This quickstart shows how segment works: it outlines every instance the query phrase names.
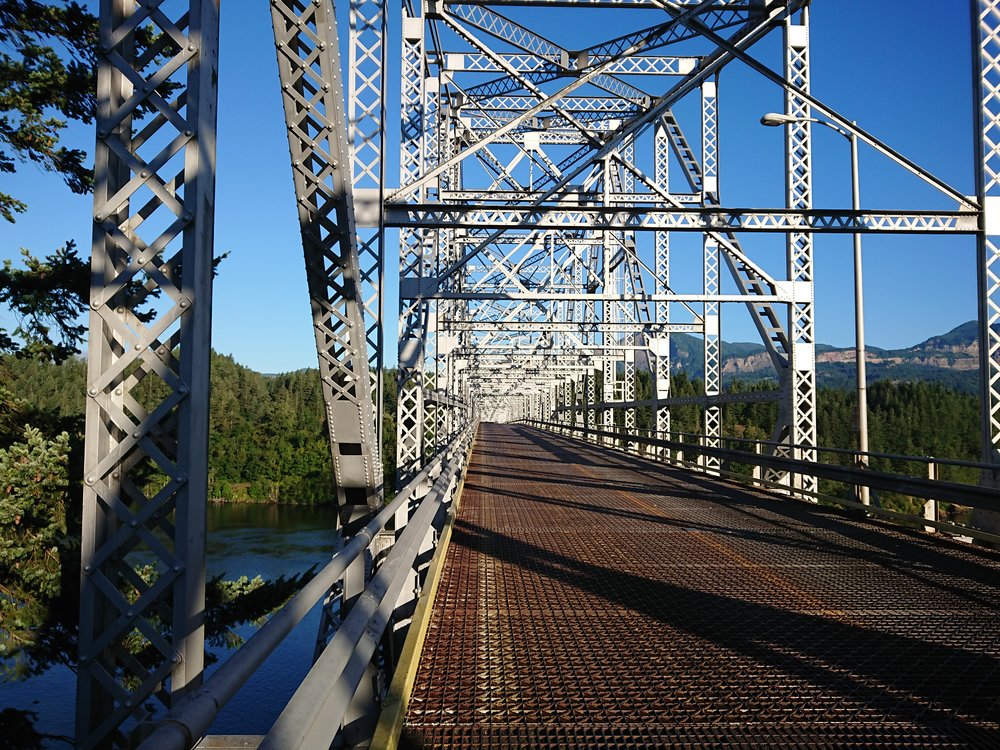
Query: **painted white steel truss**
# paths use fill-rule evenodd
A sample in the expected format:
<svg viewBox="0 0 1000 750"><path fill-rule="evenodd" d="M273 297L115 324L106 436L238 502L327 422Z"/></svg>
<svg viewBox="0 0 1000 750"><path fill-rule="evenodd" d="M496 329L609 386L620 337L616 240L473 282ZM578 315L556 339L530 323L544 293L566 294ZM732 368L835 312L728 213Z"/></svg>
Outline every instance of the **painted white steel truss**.
<svg viewBox="0 0 1000 750"><path fill-rule="evenodd" d="M464 381L470 404L488 403L513 418L521 407L536 413L554 401L566 404L565 383L573 379L583 396L603 373L586 413L607 428L636 429L635 392L638 367L650 371L654 403L669 403L670 333L686 327L704 339L704 438L711 442L722 436L721 315L723 305L739 301L748 308L774 365L783 403L774 436L792 453L809 459L816 441L812 237L817 233L975 233L980 225L977 205L814 99L809 91L808 3L776 1L745 5L699 0L653 3L663 11L662 21L582 50L521 10L535 2L467 3L439 0L423 7L423 64L405 67L434 87L435 158L416 171L405 167L385 206L385 223L406 233L438 233L435 263L402 264L400 287L402 311L447 304L451 313L409 318L423 329L408 328L403 341L446 341L450 355L437 351L437 373L448 356L474 375ZM748 63L784 89L788 114L806 120L787 127L787 208L726 208L719 186L718 73L733 59ZM860 139L959 202L955 211L818 209L812 207L810 117L816 113L857 132ZM703 235L703 287L690 292L670 287L670 236L674 231ZM787 235L787 276L771 277L745 253L738 236L744 232L777 232ZM783 75L766 69L748 53L753 43L772 32L783 36L786 61ZM684 125L674 112L675 104L700 95L701 120ZM401 400L400 424L418 424L419 399ZM669 408L656 408L651 429L670 431ZM419 441L400 443L400 462L416 460ZM810 477L785 477L795 488L815 489ZM723 271L731 274L737 293L723 293ZM574 3L581 18L600 4ZM671 55L671 44L685 39L684 55ZM576 372L565 373L566 360L576 356ZM421 88L420 80L404 80L404 90ZM514 400L496 407L501 392Z"/></svg>
<svg viewBox="0 0 1000 750"><path fill-rule="evenodd" d="M77 718L77 746L87 748L125 746L128 732L146 718L150 701L166 706L200 685L204 660L204 559L214 202L218 0L137 4L132 0L102 0L100 20L96 168L88 363ZM137 571L130 556L140 545L150 551L153 573Z"/></svg>
<svg viewBox="0 0 1000 750"><path fill-rule="evenodd" d="M381 474L378 456L364 315L364 288L357 243L351 164L361 173L377 169L358 159L351 162L339 61L337 27L328 2L313 3L301 0L270 0L279 71L312 311L339 507L377 505Z"/></svg>
<svg viewBox="0 0 1000 750"><path fill-rule="evenodd" d="M812 461L816 438L813 239L817 233L965 233L978 237L984 415L983 434L988 461L1000 465L1000 0L971 0L978 41L978 185L974 198L950 186L819 100L810 92L808 0L424 0L351 0L345 96L332 0L270 0L330 437L333 482L346 526L380 502L383 245L387 226L398 232L401 257L397 477L404 483L469 419L554 419L608 430L671 432L670 407L699 406L707 444L722 437L722 410L735 399L722 391L720 320L727 305L746 305L775 368L780 409L773 435L783 453ZM201 674L209 335L210 331L218 0L102 0L93 270L89 353L78 742L85 747L122 745L154 696L166 705L198 684ZM785 92L786 202L783 208L733 208L724 201L719 120L727 65L738 60ZM822 118L949 198L955 210L852 210L813 206L811 118ZM700 396L679 398L670 392L671 334L692 333L703 340L704 389ZM784 235L787 267L780 277L764 271L741 242L744 232ZM701 282L689 289L670 263L692 232L701 248ZM581 48L573 35L587 17L599 28L601 14L633 29ZM385 98L396 52L385 47L395 19L401 19L400 118ZM772 33L783 37L784 70L776 73L753 57L752 46ZM158 578L145 580L125 560L139 543L154 550ZM386 187L384 153L400 147L399 186ZM814 477L775 475L793 491L815 489ZM140 662L123 645L135 634L149 644ZM582 21L555 28L548 22L553 7ZM648 370L650 393L638 392Z"/></svg>

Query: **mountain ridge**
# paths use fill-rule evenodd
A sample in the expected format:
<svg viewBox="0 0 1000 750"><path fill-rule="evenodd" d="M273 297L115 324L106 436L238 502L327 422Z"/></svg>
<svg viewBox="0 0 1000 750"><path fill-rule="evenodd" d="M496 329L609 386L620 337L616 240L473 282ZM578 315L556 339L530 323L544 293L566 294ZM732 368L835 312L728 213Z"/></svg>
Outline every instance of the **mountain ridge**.
<svg viewBox="0 0 1000 750"><path fill-rule="evenodd" d="M979 359L978 326L977 321L968 321L945 333L932 336L911 347L888 349L872 346L866 346L867 377L870 382L881 380L938 382L966 392L975 392L977 388ZM776 373L763 344L722 341L722 371L725 384L735 380L751 382L776 379ZM817 383L821 386L843 388L851 387L855 381L855 352L853 347L840 348L825 344L816 344ZM684 371L693 377L703 377L702 344L699 337L678 333L671 336L671 371Z"/></svg>

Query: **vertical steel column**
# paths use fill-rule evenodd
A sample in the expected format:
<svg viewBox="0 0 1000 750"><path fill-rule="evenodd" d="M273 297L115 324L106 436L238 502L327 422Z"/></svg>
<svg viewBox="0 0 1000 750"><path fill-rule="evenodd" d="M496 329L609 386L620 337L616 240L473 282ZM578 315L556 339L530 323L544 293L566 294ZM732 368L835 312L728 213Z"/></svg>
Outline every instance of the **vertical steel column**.
<svg viewBox="0 0 1000 750"><path fill-rule="evenodd" d="M566 425L572 425L574 420L572 382L571 378L565 376L562 381L562 405L564 408L559 421Z"/></svg>
<svg viewBox="0 0 1000 750"><path fill-rule="evenodd" d="M593 407L596 403L596 389L597 369L594 367L589 367L585 374L585 424L588 430L595 431L598 426L596 409ZM598 442L592 435L587 438L594 442Z"/></svg>
<svg viewBox="0 0 1000 750"><path fill-rule="evenodd" d="M602 373L602 401L606 404L615 400L616 381L615 372L617 365L617 360L609 355L603 358L604 367ZM615 428L615 421L616 411L613 407L605 406L601 414L601 429L606 432L613 432ZM602 444L610 445L614 443L611 438L602 438ZM613 303L604 303L609 307Z"/></svg>
<svg viewBox="0 0 1000 750"><path fill-rule="evenodd" d="M167 706L200 684L204 657L204 558L214 212L218 37L218 0L194 0L164 9L158 4L137 5L133 0L103 0L100 6L97 131L88 364L76 744L82 748L126 746L129 741L120 727L131 719L140 722L148 716L147 702L154 697ZM124 559L138 544L146 544L155 558L153 576L141 575ZM146 658L139 662L124 641L137 637L143 641ZM156 39L145 50L139 37Z"/></svg>
<svg viewBox="0 0 1000 750"><path fill-rule="evenodd" d="M623 232L622 237L622 267L623 281L622 292L628 296L635 296L640 290L635 282L639 272L631 256L636 252L636 243L635 232ZM623 342L630 347L624 350L623 383L622 401L634 402L636 398L636 351L634 347L639 343L639 335L630 333L622 336ZM621 192L628 195L635 191L635 177L631 171L619 166ZM633 435L637 427L637 411L634 406L624 409L624 431L626 435ZM629 138L625 143L620 153L622 161L635 165L635 138ZM622 321L632 317L634 323L639 323L638 302L622 303ZM623 447L628 450L639 447L637 443L624 442Z"/></svg>
<svg viewBox="0 0 1000 750"><path fill-rule="evenodd" d="M613 325L606 325L602 337L605 348L603 363L601 401L606 405L618 400L617 387L617 370L618 358L616 350L612 348L618 341L618 329ZM617 240L617 232L603 231L603 290L606 295L617 295L621 294L620 275L621 264L617 261L621 249ZM609 157L603 161L603 204L610 207L614 163ZM607 324L614 324L620 320L621 304L606 298L602 303L603 321ZM601 426L603 431L610 433L615 431L616 409L605 405L601 415ZM600 442L605 445L613 445L613 439L605 437Z"/></svg>
<svg viewBox="0 0 1000 750"><path fill-rule="evenodd" d="M583 425L592 432L597 429L598 419L596 406L596 385L597 369L589 363L583 373ZM581 254L581 268L580 289L584 294L597 287L592 280L591 273L596 273L597 261L597 250L594 245L584 245ZM602 335L598 333L597 326L596 302L589 300L583 303L583 320L587 325L583 340L585 344L594 344L604 340ZM585 436L587 440L596 442L596 438L588 432Z"/></svg>
<svg viewBox="0 0 1000 750"><path fill-rule="evenodd" d="M438 442L438 415L442 407L435 402L429 402L427 396L438 389L438 316L441 305L432 300L427 303L427 313L423 337L423 388L424 406L423 444L421 448L421 466L435 453ZM447 112L442 113L440 106L440 82L438 78L427 78L424 88L424 129L422 141L424 170L434 169L439 162L439 157L447 140ZM423 267L426 275L433 277L437 275L440 254L444 252L444 231L440 230L424 231ZM446 172L427 188L427 201L438 202L441 183L447 181L448 177Z"/></svg>
<svg viewBox="0 0 1000 750"><path fill-rule="evenodd" d="M658 437L666 437L671 428L669 407L661 402L670 397L670 336L669 332L670 312L669 301L655 303L655 338L650 342L654 366L651 373L653 378L654 426ZM654 134L654 174L656 183L669 193L670 140L666 125L662 118L656 122ZM655 293L664 295L669 291L670 277L670 234L665 231L657 231L654 236L655 248ZM657 450L661 458L669 458L669 449L663 448Z"/></svg>
<svg viewBox="0 0 1000 750"><path fill-rule="evenodd" d="M702 205L718 205L718 126L717 81L711 80L702 84ZM721 361L720 308L719 301L705 301L704 306L704 394L710 399L721 394L722 386ZM720 295L720 259L718 238L714 235L705 235L703 241L703 273L704 293L708 298ZM708 447L719 447L720 443L722 419L720 404L709 401L704 408L704 438ZM716 457L706 455L704 465L709 471L718 472L722 462Z"/></svg>
<svg viewBox="0 0 1000 750"><path fill-rule="evenodd" d="M453 319L459 303L454 301L436 301L433 308L435 314L434 358L428 362L428 369L433 369L435 376L434 389L445 391L450 395L455 395L450 376L449 364L455 343L454 337L444 329L441 321ZM436 160L444 161L450 158L456 150L454 140L456 136L455 120L456 112L447 100L440 102L438 109L438 128ZM448 445L448 426L454 406L439 401L434 406L434 439L426 447L426 456L435 455ZM437 258L439 267L447 266L459 256L461 239L453 228L437 232ZM440 190L456 189L460 188L461 170L456 165L441 175ZM451 282L460 286L461 276Z"/></svg>
<svg viewBox="0 0 1000 750"><path fill-rule="evenodd" d="M567 414L566 424L572 427L577 425L578 419L577 404L576 404L578 389L576 385L576 375L568 375L565 382L566 396L567 403L569 407L569 411Z"/></svg>
<svg viewBox="0 0 1000 750"><path fill-rule="evenodd" d="M554 421L564 425L566 424L567 411L566 410L569 406L569 399L566 390L566 382L565 378L561 380L556 380L556 412Z"/></svg>
<svg viewBox="0 0 1000 750"><path fill-rule="evenodd" d="M583 384L585 376L585 372L580 372L575 375L571 383L573 398L572 426L577 427L581 427L585 426L585 418L584 391ZM573 433L578 436L580 433Z"/></svg>
<svg viewBox="0 0 1000 750"><path fill-rule="evenodd" d="M406 283L418 285L427 272L424 255L425 241L422 231L403 229L400 233L400 336L398 356L397 429L397 486L403 486L418 473L421 467L424 423L423 372L424 342L429 307L425 300L416 295L408 300L402 295ZM408 17L404 11L402 23L401 130L400 184L406 184L417 178L424 169L423 137L425 128L424 95L425 74L424 61L424 26L422 17ZM422 203L426 196L425 188L420 188L410 199Z"/></svg>
<svg viewBox="0 0 1000 750"><path fill-rule="evenodd" d="M350 71L348 91L349 117L348 125L352 164L352 178L357 214L357 242L360 277L359 290L361 294L368 354L370 385L373 407L375 444L373 460L380 466L382 461L382 429L384 348L383 331L384 306L382 293L384 272L383 250L384 232L381 207L384 201L385 173L383 155L385 139L385 81L384 72L386 15L384 0L351 0L349 46Z"/></svg>
<svg viewBox="0 0 1000 750"><path fill-rule="evenodd" d="M704 305L704 395L710 399L721 394L720 317L720 306L718 302L706 301ZM705 235L703 242L703 270L704 292L707 297L719 296L720 291L720 260L718 243L713 237ZM716 403L708 402L704 409L704 435L705 445L709 447L719 447L721 434L721 407ZM716 471L721 467L720 459L706 455L704 464L706 468Z"/></svg>
<svg viewBox="0 0 1000 750"><path fill-rule="evenodd" d="M787 248L788 278L793 284L793 302L789 307L789 335L791 359L785 391L786 411L789 421L786 440L792 445L791 454L796 458L807 461L816 461L816 393L813 287L814 277L812 233L789 233ZM790 209L805 211L812 209L812 164L810 106L806 100L786 89L786 112L797 120L786 127L786 158L787 204ZM810 85L809 42L809 9L799 11L797 20L790 16L784 24L785 79L808 94ZM817 486L815 477L808 474L790 478L792 486L814 492Z"/></svg>
<svg viewBox="0 0 1000 750"><path fill-rule="evenodd" d="M983 461L998 467L983 473L982 482L990 486L1000 486L1000 0L972 0L973 37L975 50L973 72L976 110L974 120L976 152L977 197L983 212L982 232L977 235L980 363L980 373ZM973 525L984 530L1000 533L1000 514L975 509L972 520Z"/></svg>

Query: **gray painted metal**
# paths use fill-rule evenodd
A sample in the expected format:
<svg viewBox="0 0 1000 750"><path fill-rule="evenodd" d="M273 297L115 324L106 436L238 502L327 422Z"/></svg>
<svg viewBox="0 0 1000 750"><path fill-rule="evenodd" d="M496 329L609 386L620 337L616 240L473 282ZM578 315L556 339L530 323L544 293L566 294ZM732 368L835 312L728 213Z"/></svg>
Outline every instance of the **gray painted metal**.
<svg viewBox="0 0 1000 750"><path fill-rule="evenodd" d="M971 210L945 211L825 210L797 208L770 210L685 206L623 206L612 212L596 207L571 204L564 206L421 205L406 205L389 202L386 209L386 226L462 229L491 229L509 232L537 227L566 230L634 230L638 231L727 232L837 233L841 234L870 233L972 234L978 231L977 212Z"/></svg>
<svg viewBox="0 0 1000 750"><path fill-rule="evenodd" d="M397 485L405 484L418 472L423 462L424 426L424 363L429 337L433 336L431 322L432 306L421 298L406 302L400 296L397 401ZM400 181L405 183L415 178L425 167L431 155L430 145L436 123L438 79L432 76L426 62L424 22L422 16L411 16L404 10L402 20L401 140ZM408 278L419 279L426 275L434 265L434 240L432 234L419 228L413 228L400 231L400 279ZM422 188L414 195L416 200L426 200L426 189Z"/></svg>
<svg viewBox="0 0 1000 750"><path fill-rule="evenodd" d="M996 467L1000 467L1000 200L1000 103L997 98L997 90L1000 84L1000 2L996 0L972 0L973 38L977 44L974 60L975 111L974 126L977 156L976 171L977 197L982 210L982 220L977 240L981 401L983 461ZM977 510L973 521L978 526L1000 534L1000 515ZM990 486L1000 486L1000 468L983 472L983 482Z"/></svg>
<svg viewBox="0 0 1000 750"><path fill-rule="evenodd" d="M348 709L407 583L413 584L415 562L441 506L449 501L465 463L466 455L474 430L467 428L451 447L442 452L438 466L440 472L426 496L422 499L361 597L351 610L260 746L269 750L292 748L327 750L343 722Z"/></svg>
<svg viewBox="0 0 1000 750"><path fill-rule="evenodd" d="M470 426L430 463L362 528L358 531L316 576L273 616L196 691L186 696L162 719L141 746L139 750L186 750L194 745L206 732L217 714L325 594L369 548L376 537L397 514L406 512L410 505L421 501L432 481L441 476L452 478L462 469L474 427Z"/></svg>
<svg viewBox="0 0 1000 750"><path fill-rule="evenodd" d="M384 279L382 206L385 186L385 172L383 156L385 145L385 42L386 13L384 0L350 0L349 44L348 130L352 168L352 183L355 200L360 292L366 339L374 423L373 462L376 467L381 467L384 337L383 329L384 305L383 295Z"/></svg>
<svg viewBox="0 0 1000 750"><path fill-rule="evenodd" d="M727 304L746 304L778 375L782 409L773 434L776 454L758 459L771 480L809 497L824 469L816 468L814 237L817 233L968 233L978 238L986 483L996 484L1000 455L1000 183L997 90L1000 85L1000 0L972 0L977 54L977 196L968 198L811 94L807 0L678 0L445 0L387 6L383 0L351 0L347 106L332 0L270 0L342 526L360 526L380 502L382 259L385 226L400 228L400 317L397 461L401 483L419 476L442 446L473 420L555 419L562 429L587 428L606 444L643 445L638 409L652 409L651 430L669 434L671 405L704 405L702 467L719 472L724 462L721 406L739 400L722 393L720 319ZM201 670L200 628L210 292L216 1L102 1L102 47L88 409L79 733L83 745L112 744L120 723L142 720L140 704L152 694L166 701L197 686ZM719 72L736 60L761 74L785 93L787 209L727 207L719 181ZM813 115L920 179L958 206L950 211L813 208L811 185ZM611 7L625 19L636 8L636 31L580 48L555 41L535 8L559 5L581 14ZM388 16L402 11L400 188L386 191L383 159L389 126L385 76ZM670 335L691 332L704 340L705 392L690 399L670 394ZM697 289L685 289L670 269L671 232L701 234L703 274ZM767 273L738 241L740 232L772 232L786 239L787 266L781 278ZM168 64L137 58L129 18L148 18L164 32L160 49ZM150 584L119 562L137 542L158 543L160 579ZM152 670L139 668L119 644L137 626L163 658ZM753 44L781 32L785 69L778 74L751 55ZM140 404L135 386L150 376L163 380L171 394L159 404ZM364 576L355 562L357 619L381 622L386 612L360 594ZM162 487L137 489L130 476L153 465L167 477ZM155 89L166 79L186 85L186 96L167 103ZM649 444L664 458L693 447L657 440ZM354 644L323 659L368 662ZM169 611L170 634L159 633L145 614ZM635 393L642 369L654 374L651 398ZM987 501L976 510L978 525L1000 525ZM735 280L735 293L723 293L723 266ZM144 302L156 309L151 323L137 317ZM145 102L158 113L143 120L138 107ZM397 504L396 530L410 526ZM649 10L659 10L661 23L648 26ZM168 227L153 239L144 233L151 226Z"/></svg>
<svg viewBox="0 0 1000 750"><path fill-rule="evenodd" d="M102 0L100 11L96 171L87 390L81 597L76 739L82 748L125 746L129 727L144 719L150 699L167 706L199 685L203 667L204 555L213 241L218 13L218 0L139 5L131 0ZM147 544L154 558L153 573L139 575L124 558L139 543ZM145 641L149 658L140 663L124 645L134 635ZM136 35L151 29L160 35L151 50L143 50ZM166 393L150 401L149 393Z"/></svg>
<svg viewBox="0 0 1000 750"><path fill-rule="evenodd" d="M337 500L345 526L351 519L353 506L376 507L380 502L381 478L364 315L363 279L359 263L353 195L353 179L347 131L336 20L331 0L303 3L293 0L270 0L281 87L322 386L325 403Z"/></svg>

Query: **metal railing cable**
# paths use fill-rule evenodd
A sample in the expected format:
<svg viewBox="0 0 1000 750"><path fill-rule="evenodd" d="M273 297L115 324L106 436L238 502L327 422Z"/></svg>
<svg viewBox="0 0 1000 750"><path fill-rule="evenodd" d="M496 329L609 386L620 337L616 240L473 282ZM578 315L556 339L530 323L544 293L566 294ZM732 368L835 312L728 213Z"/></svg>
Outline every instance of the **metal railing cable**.
<svg viewBox="0 0 1000 750"><path fill-rule="evenodd" d="M183 698L170 712L157 722L152 732L140 746L138 750L189 750L204 736L217 714L264 662L283 640L343 575L350 564L365 552L375 537L398 511L419 499L419 494L432 482L388 556L325 650L343 657L344 631L354 641L372 633L376 644L388 621L399 592L396 577L403 578L419 552L419 543L426 534L437 510L461 473L476 425L471 423L408 484L338 551L327 565L214 672L200 688ZM372 617L370 601L377 600L379 620ZM344 697L345 710L354 690ZM365 615L364 624L359 632L357 625ZM368 659L360 661L362 671ZM390 585L386 585L386 578L391 575ZM313 668L323 662L323 656ZM389 596L395 590L396 597Z"/></svg>
<svg viewBox="0 0 1000 750"><path fill-rule="evenodd" d="M810 461L728 448L647 437L641 435L597 430L581 426L537 420L521 420L521 423L564 434L569 433L579 434L586 439L609 439L675 451L682 451L685 456L700 455L715 457L727 462L746 464L797 474L805 474L849 485L863 485L872 488L942 502L946 502L1000 513L1000 491L992 488L892 473L873 469ZM847 499L816 493L804 493L796 488L794 492L828 500L847 507L862 509L872 514L897 519L911 519L937 527L994 541L1000 540L997 535L952 524L933 522L886 509L867 506ZM732 472L725 472L729 477L758 486L768 486L789 491L789 487L760 478L751 478ZM690 468L699 468L695 462L671 459L670 463L680 463ZM654 460L659 457L646 456Z"/></svg>
<svg viewBox="0 0 1000 750"><path fill-rule="evenodd" d="M747 438L724 437L719 439L726 443L775 448L807 449L830 454L883 459L893 461L901 461L917 463L933 463L938 465L980 469L990 471L1000 471L1000 467L994 464L964 459L945 458L933 456L919 456L869 451L863 452L856 449L816 446ZM698 441L704 438L703 434L672 431L640 430L647 433L649 437L666 435L666 438L655 438L670 440L676 437L687 447L697 447ZM684 438L692 439L688 442L684 442Z"/></svg>

